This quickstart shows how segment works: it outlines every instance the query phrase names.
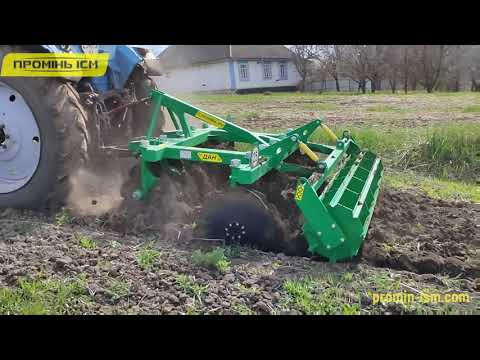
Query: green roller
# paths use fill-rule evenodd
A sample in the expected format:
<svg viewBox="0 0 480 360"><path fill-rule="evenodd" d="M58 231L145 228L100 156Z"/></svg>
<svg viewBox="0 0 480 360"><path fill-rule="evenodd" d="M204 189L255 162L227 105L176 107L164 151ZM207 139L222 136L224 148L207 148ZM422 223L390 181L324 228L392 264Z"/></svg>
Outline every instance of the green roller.
<svg viewBox="0 0 480 360"><path fill-rule="evenodd" d="M269 134L250 131L216 115L211 114L161 91L153 90L151 94L153 109L150 127L144 139L130 141L129 150L140 159L141 179L138 187L132 195L137 199L146 199L156 183L156 177L151 165L166 165L166 160L178 160L227 166L231 170L229 180L231 187L253 184L272 170L299 175L294 201L304 216L303 231L310 251L334 261L349 259L357 254L366 236L378 195L383 172L381 160L372 152L362 151L351 136L346 132L340 139L318 119L282 134ZM168 111L176 130L164 133L158 137L153 136L153 131L156 127L157 118L162 107ZM239 142L251 144L252 151L237 151L206 147L208 141L221 142ZM334 146L310 142L310 137L320 127L335 142ZM305 166L288 162L288 158L297 151L307 157L312 166ZM188 121L188 116L197 118L205 124L202 128L194 128Z"/></svg>
<svg viewBox="0 0 480 360"><path fill-rule="evenodd" d="M296 197L297 204L302 210L306 220L303 229L308 242L310 251L328 258L332 261L340 260L352 257L357 254L366 235L379 192L379 187L383 172L383 166L379 158L370 152L355 152L346 161L344 166L333 178L322 193L318 195L316 190L319 186L319 180L301 178L299 182L296 193L300 195Z"/></svg>

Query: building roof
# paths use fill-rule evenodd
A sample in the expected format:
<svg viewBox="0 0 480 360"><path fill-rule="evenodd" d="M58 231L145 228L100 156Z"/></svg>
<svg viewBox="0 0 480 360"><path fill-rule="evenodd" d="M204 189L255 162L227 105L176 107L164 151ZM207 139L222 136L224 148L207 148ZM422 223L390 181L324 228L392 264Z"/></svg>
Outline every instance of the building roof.
<svg viewBox="0 0 480 360"><path fill-rule="evenodd" d="M259 59L257 58L266 59L290 59L293 54L286 46L282 45L232 45L232 58L237 59Z"/></svg>
<svg viewBox="0 0 480 360"><path fill-rule="evenodd" d="M171 68L186 67L197 64L217 61L225 59L290 59L292 55L291 51L283 45L174 45L168 47L160 54L158 58L164 68Z"/></svg>

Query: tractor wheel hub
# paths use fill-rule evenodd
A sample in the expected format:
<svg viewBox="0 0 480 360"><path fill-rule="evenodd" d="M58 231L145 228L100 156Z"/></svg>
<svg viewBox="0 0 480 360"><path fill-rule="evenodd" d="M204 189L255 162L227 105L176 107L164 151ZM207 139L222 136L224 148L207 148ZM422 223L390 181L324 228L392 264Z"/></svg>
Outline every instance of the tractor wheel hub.
<svg viewBox="0 0 480 360"><path fill-rule="evenodd" d="M41 149L40 138L40 132L35 117L23 97L14 89L4 83L0 82L0 194L13 192L25 186L30 180L34 174L40 162L40 153Z"/></svg>

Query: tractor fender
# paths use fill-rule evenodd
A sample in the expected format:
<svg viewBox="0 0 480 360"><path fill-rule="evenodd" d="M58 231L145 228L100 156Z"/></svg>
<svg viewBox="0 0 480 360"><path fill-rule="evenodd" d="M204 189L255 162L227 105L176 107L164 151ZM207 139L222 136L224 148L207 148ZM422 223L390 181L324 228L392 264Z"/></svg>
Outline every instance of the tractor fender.
<svg viewBox="0 0 480 360"><path fill-rule="evenodd" d="M90 81L94 89L100 93L113 89L119 90L124 88L127 81L137 66L138 64L145 68L144 60L132 47L124 45L40 45L30 47L32 51L56 53L84 53L93 52L106 53L110 54L109 63L107 72L104 76L93 78ZM77 82L82 79L78 77L62 77L71 81Z"/></svg>

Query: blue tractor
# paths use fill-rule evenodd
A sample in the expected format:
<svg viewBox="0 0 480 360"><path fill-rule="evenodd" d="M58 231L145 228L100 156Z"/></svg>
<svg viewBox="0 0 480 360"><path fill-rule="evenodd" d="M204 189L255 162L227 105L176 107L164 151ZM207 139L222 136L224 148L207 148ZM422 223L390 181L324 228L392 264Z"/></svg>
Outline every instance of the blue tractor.
<svg viewBox="0 0 480 360"><path fill-rule="evenodd" d="M155 68L149 65L148 50L140 47L109 45L48 45L28 46L0 45L0 67L5 55L11 53L109 53L109 65L106 73L103 77L85 78L35 77L0 77L0 207L32 208L62 202L69 191L69 176L100 151L127 143L129 139L144 135L149 121L150 103L147 95L156 85L149 75L155 74ZM163 126L160 120L159 129Z"/></svg>

